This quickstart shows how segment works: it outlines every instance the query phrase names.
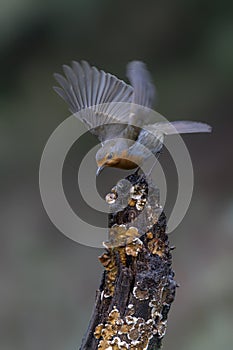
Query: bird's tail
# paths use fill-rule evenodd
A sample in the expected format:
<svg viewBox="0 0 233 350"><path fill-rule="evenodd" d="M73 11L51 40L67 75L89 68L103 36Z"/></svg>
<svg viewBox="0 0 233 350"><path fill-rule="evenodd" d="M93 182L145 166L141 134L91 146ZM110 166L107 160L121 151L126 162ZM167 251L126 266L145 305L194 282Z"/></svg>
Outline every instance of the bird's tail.
<svg viewBox="0 0 233 350"><path fill-rule="evenodd" d="M146 129L150 130L150 127L156 128L159 132L160 131L166 135L170 135L180 133L180 134L187 133L201 133L210 132L212 131L212 127L207 124L199 122L187 121L175 121L173 122L159 122L152 125L148 125L147 124Z"/></svg>

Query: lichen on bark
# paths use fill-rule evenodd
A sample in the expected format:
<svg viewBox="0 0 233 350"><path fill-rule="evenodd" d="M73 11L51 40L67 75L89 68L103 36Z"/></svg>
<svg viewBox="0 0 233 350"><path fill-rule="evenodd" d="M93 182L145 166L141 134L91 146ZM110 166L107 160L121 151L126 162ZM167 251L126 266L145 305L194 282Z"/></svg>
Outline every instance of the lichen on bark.
<svg viewBox="0 0 233 350"><path fill-rule="evenodd" d="M166 332L168 313L174 298L177 285L174 279L174 272L171 267L172 261L171 250L166 232L166 218L159 203L159 192L155 185L143 175L136 173L120 181L105 198L109 204L111 211L109 218L109 236L108 241L104 243L105 251L99 259L104 267L104 271L101 284L97 292L96 301L92 317L86 334L83 340L80 350L89 349L116 350L121 349L150 350L160 349L162 340Z"/></svg>

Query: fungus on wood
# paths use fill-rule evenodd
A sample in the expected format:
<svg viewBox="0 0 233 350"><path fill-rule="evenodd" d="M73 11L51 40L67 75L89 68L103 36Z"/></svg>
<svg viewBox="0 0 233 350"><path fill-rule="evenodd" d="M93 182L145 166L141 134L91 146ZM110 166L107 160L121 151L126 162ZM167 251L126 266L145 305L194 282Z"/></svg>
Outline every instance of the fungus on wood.
<svg viewBox="0 0 233 350"><path fill-rule="evenodd" d="M97 293L93 314L85 336L79 350L94 349L108 350L129 349L141 350L145 349L152 350L160 349L162 340L166 332L168 313L174 298L177 285L174 279L174 273L171 266L172 261L171 250L166 232L166 218L159 203L159 192L155 185L143 175L136 173L120 180L106 197L106 201L110 206L111 214L109 214L109 236L108 241L104 243L106 250L99 259L104 267L104 271L101 284Z"/></svg>

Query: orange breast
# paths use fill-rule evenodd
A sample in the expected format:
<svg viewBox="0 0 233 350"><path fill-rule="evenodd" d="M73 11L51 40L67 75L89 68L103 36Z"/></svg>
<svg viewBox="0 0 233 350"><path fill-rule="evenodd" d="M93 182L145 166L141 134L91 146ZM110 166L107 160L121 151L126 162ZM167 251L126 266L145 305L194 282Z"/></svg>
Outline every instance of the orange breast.
<svg viewBox="0 0 233 350"><path fill-rule="evenodd" d="M114 167L124 169L133 169L139 166L133 162L126 159L120 159L118 163L117 162L115 166L114 164Z"/></svg>
<svg viewBox="0 0 233 350"><path fill-rule="evenodd" d="M121 156L122 156L122 158L120 157L118 158L118 162L113 166L115 167L123 169L132 169L136 168L141 165L142 159L140 157L136 156L131 156L130 159L125 159L130 156L128 156L127 151L123 151Z"/></svg>

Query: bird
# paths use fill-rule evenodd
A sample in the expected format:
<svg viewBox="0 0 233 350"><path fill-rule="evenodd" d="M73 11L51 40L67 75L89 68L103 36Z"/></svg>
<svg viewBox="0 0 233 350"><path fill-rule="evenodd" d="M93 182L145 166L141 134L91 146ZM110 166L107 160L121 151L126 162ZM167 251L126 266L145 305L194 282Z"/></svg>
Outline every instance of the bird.
<svg viewBox="0 0 233 350"><path fill-rule="evenodd" d="M206 123L190 121L177 121L169 122L157 112L153 110L153 106L156 99L156 89L152 81L152 77L147 68L145 63L141 61L132 61L127 64L126 73L129 83L127 83L113 75L98 69L85 61L78 62L73 60L71 66L63 65L64 76L57 73L53 75L60 86L55 86L54 89L58 94L68 105L69 111L82 121L91 133L95 135L101 143L101 148L96 152L97 176L106 167L113 167L128 170L141 167L151 154L158 157L162 148L165 136L174 134L211 132L212 128Z"/></svg>

